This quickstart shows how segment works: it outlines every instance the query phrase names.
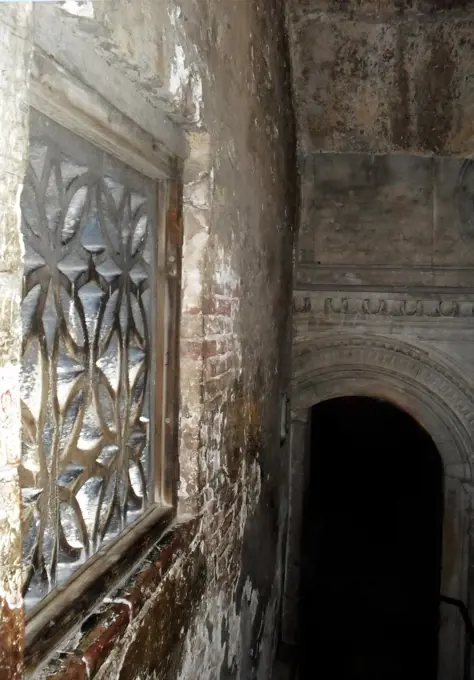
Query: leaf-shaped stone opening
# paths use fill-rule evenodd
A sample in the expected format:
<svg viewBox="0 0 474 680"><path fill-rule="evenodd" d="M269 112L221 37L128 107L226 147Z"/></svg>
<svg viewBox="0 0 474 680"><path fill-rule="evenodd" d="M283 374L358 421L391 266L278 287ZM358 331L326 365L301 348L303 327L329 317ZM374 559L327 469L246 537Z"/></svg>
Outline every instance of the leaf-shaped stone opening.
<svg viewBox="0 0 474 680"><path fill-rule="evenodd" d="M88 267L87 264L79 252L75 251L71 252L58 263L58 270L73 284L75 284L78 278L87 271Z"/></svg>
<svg viewBox="0 0 474 680"><path fill-rule="evenodd" d="M33 559L33 555L38 542L38 531L40 523L38 513L35 506L35 501L26 501L22 490L23 501L22 508L22 524L23 546L23 559L28 565L32 563ZM24 491L28 494L28 489Z"/></svg>
<svg viewBox="0 0 474 680"><path fill-rule="evenodd" d="M56 163L52 163L50 172L44 196L44 208L49 228L54 234L61 225L61 217L63 210L63 191L60 166Z"/></svg>
<svg viewBox="0 0 474 680"><path fill-rule="evenodd" d="M118 425L116 422L115 405L110 391L106 387L102 381L96 389L96 405L99 418L103 427L109 434L117 431Z"/></svg>
<svg viewBox="0 0 474 680"><path fill-rule="evenodd" d="M29 291L23 299L21 310L22 332L24 337L28 337L34 333L38 315L38 310L42 295L42 288L40 284L37 284Z"/></svg>
<svg viewBox="0 0 474 680"><path fill-rule="evenodd" d="M104 478L95 476L87 479L76 495L76 499L79 505L89 536L92 536L101 499L102 489L104 482Z"/></svg>
<svg viewBox="0 0 474 680"><path fill-rule="evenodd" d="M121 351L118 333L114 332L110 338L106 349L101 355L97 362L98 367L106 377L114 393L117 393L120 379L121 365L120 361Z"/></svg>
<svg viewBox="0 0 474 680"><path fill-rule="evenodd" d="M95 336L97 327L100 319L100 314L101 308L106 298L106 294L98 284L94 281L90 281L81 287L80 287L77 294L81 302L84 314L88 337L92 339Z"/></svg>
<svg viewBox="0 0 474 680"><path fill-rule="evenodd" d="M102 541L109 540L114 537L120 532L121 528L120 511L118 503L117 476L118 472L113 472L108 479L102 503L99 512L100 519L99 526L99 535Z"/></svg>
<svg viewBox="0 0 474 680"><path fill-rule="evenodd" d="M81 348L84 347L86 330L83 321L79 312L78 300L73 297L71 297L65 288L61 288L59 297L60 301L60 306L61 318L64 322L64 328L68 336L69 335L73 342Z"/></svg>
<svg viewBox="0 0 474 680"><path fill-rule="evenodd" d="M142 343L145 344L146 330L146 320L144 317L143 311L136 296L130 293L130 304L132 313L133 327Z"/></svg>
<svg viewBox="0 0 474 680"><path fill-rule="evenodd" d="M143 404L147 385L147 376L143 364L141 367L137 367L136 374L133 378L133 382L131 382L131 400L130 416L131 422L135 423L141 414Z"/></svg>
<svg viewBox="0 0 474 680"><path fill-rule="evenodd" d="M148 217L146 214L139 217L134 226L132 230L132 235L130 249L132 258L136 256L139 250L142 250L144 246L147 241L148 229Z"/></svg>
<svg viewBox="0 0 474 680"><path fill-rule="evenodd" d="M119 453L119 448L116 444L112 444L103 446L99 455L97 458L97 462L104 466L108 467L112 465L116 462L117 456Z"/></svg>
<svg viewBox="0 0 474 680"><path fill-rule="evenodd" d="M113 330L117 328L118 324L118 308L121 298L120 291L116 290L108 299L106 302L101 325L99 331L99 341L100 351L102 352L105 344L109 341Z"/></svg>
<svg viewBox="0 0 474 680"><path fill-rule="evenodd" d="M65 215L61 235L61 243L66 246L77 233L80 227L81 222L86 206L88 191L88 186L79 186L79 188L70 196Z"/></svg>
<svg viewBox="0 0 474 680"><path fill-rule="evenodd" d="M102 185L102 191L98 190L96 194L94 206L95 214L97 214L104 241L112 252L117 254L121 251L118 226L118 211L114 199L107 186Z"/></svg>
<svg viewBox="0 0 474 680"><path fill-rule="evenodd" d="M58 395L63 420L59 442L59 448L63 456L68 452L71 447L77 446L77 439L79 435L82 414L84 409L84 392L82 388L76 391L77 381L70 384L64 385L64 387Z"/></svg>
<svg viewBox="0 0 474 680"><path fill-rule="evenodd" d="M97 266L97 271L105 280L110 287L118 277L123 273L122 270L115 261L111 258L107 258L104 262ZM112 288L109 294L111 295L113 292Z"/></svg>
<svg viewBox="0 0 474 680"><path fill-rule="evenodd" d="M36 177L38 181L42 178L45 165L45 162L48 151L48 149L45 145L35 142L31 142L29 149L29 162Z"/></svg>
<svg viewBox="0 0 474 680"><path fill-rule="evenodd" d="M122 296L119 314L120 326L123 336L126 336L128 330L129 324L129 308L128 299L124 296Z"/></svg>
<svg viewBox="0 0 474 680"><path fill-rule="evenodd" d="M134 266L130 269L129 274L130 277L137 287L140 287L141 284L148 279L149 274L143 262L139 260Z"/></svg>
<svg viewBox="0 0 474 680"><path fill-rule="evenodd" d="M57 478L57 485L65 489L72 490L77 481L84 471L84 466L78 463L71 462L67 464L65 468L61 471Z"/></svg>
<svg viewBox="0 0 474 680"><path fill-rule="evenodd" d="M55 342L57 329L57 313L55 296L56 284L50 279L42 316L42 323L48 352L49 356L52 356Z"/></svg>
<svg viewBox="0 0 474 680"><path fill-rule="evenodd" d="M41 212L39 208L37 195L35 187L31 179L27 177L23 189L20 202L22 217L22 230L27 238L29 229L37 238L41 237L46 226L42 224L41 217Z"/></svg>
<svg viewBox="0 0 474 680"><path fill-rule="evenodd" d="M31 338L27 343L22 359L20 374L20 397L31 413L35 421L39 419L44 396L43 391L44 386L43 381L43 372L41 347L39 341L35 338Z"/></svg>
<svg viewBox="0 0 474 680"><path fill-rule="evenodd" d="M118 209L123 199L124 189L123 185L119 183L115 180L109 177L104 177L104 183L107 189L109 198L112 200L114 206Z"/></svg>
<svg viewBox="0 0 474 680"><path fill-rule="evenodd" d="M130 205L131 213L135 216L140 212L141 214L146 207L147 198L142 195L132 191L130 194Z"/></svg>
<svg viewBox="0 0 474 680"><path fill-rule="evenodd" d="M82 451L91 451L98 447L103 438L103 434L99 417L97 413L95 401L91 398L85 410L81 430L77 443L77 447Z"/></svg>
<svg viewBox="0 0 474 680"><path fill-rule="evenodd" d="M105 251L106 247L100 227L99 221L94 219L89 219L84 226L81 239L83 247L91 254L96 255Z"/></svg>
<svg viewBox="0 0 474 680"><path fill-rule="evenodd" d="M44 523L44 529L41 544L41 552L50 588L55 586L56 584L55 563L57 555L57 539L58 541L57 527L54 520L55 518L50 515Z"/></svg>
<svg viewBox="0 0 474 680"><path fill-rule="evenodd" d="M132 487L135 496L141 499L145 498L146 494L146 483L144 474L143 470L139 464L131 462L129 471L130 483Z"/></svg>
<svg viewBox="0 0 474 680"><path fill-rule="evenodd" d="M80 520L77 516L75 511L72 506L63 502L60 505L60 520L65 539L67 543L71 548L80 549L84 549L84 539L82 533Z"/></svg>
<svg viewBox="0 0 474 680"><path fill-rule="evenodd" d="M119 218L119 226L121 241L125 249L127 248L129 241L132 229L132 210L131 205L130 194L127 194L121 205L120 209Z"/></svg>

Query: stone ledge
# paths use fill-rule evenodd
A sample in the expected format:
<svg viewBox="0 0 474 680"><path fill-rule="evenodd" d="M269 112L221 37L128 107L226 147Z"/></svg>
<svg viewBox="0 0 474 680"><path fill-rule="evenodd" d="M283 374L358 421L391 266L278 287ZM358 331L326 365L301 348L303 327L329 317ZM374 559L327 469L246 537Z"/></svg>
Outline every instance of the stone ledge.
<svg viewBox="0 0 474 680"><path fill-rule="evenodd" d="M110 653L125 633L129 625L137 616L152 594L156 590L171 567L190 544L197 530L197 520L193 518L172 528L160 545L156 547L149 556L145 566L118 592L116 596L105 603L100 611L88 619L94 621L92 625L83 635L79 643L73 650L62 653L51 665L57 666L44 676L46 680L90 680L95 677ZM88 624L86 619L82 628Z"/></svg>

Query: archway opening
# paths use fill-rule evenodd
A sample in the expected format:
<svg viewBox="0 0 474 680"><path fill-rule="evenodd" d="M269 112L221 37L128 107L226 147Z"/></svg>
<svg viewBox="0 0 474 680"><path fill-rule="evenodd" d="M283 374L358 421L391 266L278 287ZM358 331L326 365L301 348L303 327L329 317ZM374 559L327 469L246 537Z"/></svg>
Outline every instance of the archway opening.
<svg viewBox="0 0 474 680"><path fill-rule="evenodd" d="M443 504L443 467L437 448L428 434L412 417L388 402L366 397L343 397L320 403L312 409L311 438L311 469L305 500L302 546L302 566L300 623L301 659L299 680L322 676L326 680L393 680L401 678L436 680Z"/></svg>

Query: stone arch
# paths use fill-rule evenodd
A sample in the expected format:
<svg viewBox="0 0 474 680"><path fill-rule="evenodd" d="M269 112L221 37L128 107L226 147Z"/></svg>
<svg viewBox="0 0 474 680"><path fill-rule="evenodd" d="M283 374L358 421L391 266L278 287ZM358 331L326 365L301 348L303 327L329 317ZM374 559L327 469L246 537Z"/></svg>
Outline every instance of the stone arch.
<svg viewBox="0 0 474 680"><path fill-rule="evenodd" d="M474 449L474 389L463 377L461 371L455 363L437 351L383 336L353 335L338 333L319 336L310 342L301 343L296 346L293 368L293 411L306 410L321 401L339 396L373 396L387 399L407 412L424 427L433 439L442 458L446 475L466 481L472 480L472 468L471 453Z"/></svg>
<svg viewBox="0 0 474 680"><path fill-rule="evenodd" d="M308 478L310 452L309 427L311 408L319 402L341 396L370 396L386 399L405 411L421 424L433 439L442 459L445 478L445 512L443 534L442 587L443 594L468 602L468 575L472 466L471 453L474 449L474 390L454 361L432 348L380 335L323 332L312 337L306 337L294 344L292 395L292 424L289 496L290 500L283 608L283 639L289 643L294 642L297 632L297 617L294 604L298 596L302 502ZM463 666L465 634L458 610L443 605L441 611L439 669L438 680L462 680Z"/></svg>

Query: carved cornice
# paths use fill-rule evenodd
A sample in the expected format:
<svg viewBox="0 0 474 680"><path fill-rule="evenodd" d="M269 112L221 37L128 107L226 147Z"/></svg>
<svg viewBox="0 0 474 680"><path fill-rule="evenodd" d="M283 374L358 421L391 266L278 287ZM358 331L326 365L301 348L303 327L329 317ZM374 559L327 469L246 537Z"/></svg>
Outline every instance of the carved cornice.
<svg viewBox="0 0 474 680"><path fill-rule="evenodd" d="M311 303L311 298L308 296L293 294L293 313L306 313L311 312L312 308Z"/></svg>
<svg viewBox="0 0 474 680"><path fill-rule="evenodd" d="M397 317L462 318L474 318L474 300L432 299L420 299L383 296L385 297L370 297L338 296L308 295L295 293L293 299L293 313L298 314L313 314L329 316L338 316L391 317Z"/></svg>

